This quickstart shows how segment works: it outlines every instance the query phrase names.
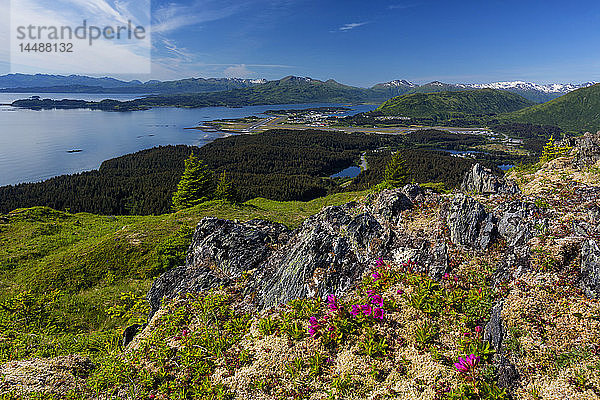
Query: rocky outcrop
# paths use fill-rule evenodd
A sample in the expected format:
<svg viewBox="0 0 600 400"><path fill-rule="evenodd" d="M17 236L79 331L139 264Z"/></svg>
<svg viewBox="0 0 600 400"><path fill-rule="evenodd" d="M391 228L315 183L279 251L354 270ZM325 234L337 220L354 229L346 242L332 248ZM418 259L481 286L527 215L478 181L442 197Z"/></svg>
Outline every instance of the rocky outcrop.
<svg viewBox="0 0 600 400"><path fill-rule="evenodd" d="M470 171L465 174L461 187L461 191L468 193L487 194L515 194L520 193L518 186L515 182L501 178L493 174L491 170L484 167L478 163L472 166Z"/></svg>
<svg viewBox="0 0 600 400"><path fill-rule="evenodd" d="M276 246L287 242L291 234L290 230L281 224L260 220L254 220L243 223L214 218L205 218L198 225L193 237L186 261L186 265L178 267L166 272L155 280L147 296L151 307L150 319L159 307L163 298L172 298L176 293L197 292L220 286L240 277L244 272L251 271L261 266L274 251Z"/></svg>
<svg viewBox="0 0 600 400"><path fill-rule="evenodd" d="M525 245L534 235L538 233L535 226L539 224L538 229L542 229L547 225L547 221L539 217L538 218L539 210L534 204L520 201L510 201L512 202L503 203L499 208L494 210L494 213L497 217L498 234L505 239L509 247L513 247Z"/></svg>
<svg viewBox="0 0 600 400"><path fill-rule="evenodd" d="M379 250L378 244L384 233L383 227L371 213L367 212L354 215L356 204L350 203L343 206L328 207L320 213L306 220L290 242L275 253L263 266L256 284L258 304L262 308L274 306L296 298L319 296L323 297L330 293L339 295L352 287L353 283L358 281ZM386 217L392 218L404 207L394 207L408 199L401 195L394 200L387 195L384 203L390 205L386 210Z"/></svg>
<svg viewBox="0 0 600 400"><path fill-rule="evenodd" d="M600 249L596 241L592 239L588 239L583 242L581 250L581 282L584 290L587 296L593 298L600 298Z"/></svg>
<svg viewBox="0 0 600 400"><path fill-rule="evenodd" d="M496 351L493 358L493 362L496 369L497 378L499 386L504 388L511 389L515 387L519 381L519 375L515 366L510 362L503 345L507 335L506 329L503 322L502 317L503 302L499 302L493 307L489 322L486 325L484 331L484 339L490 342Z"/></svg>
<svg viewBox="0 0 600 400"><path fill-rule="evenodd" d="M377 195L376 194L372 200L366 202L371 203L370 210L372 214L379 216L384 222L395 222L394 219L403 211L411 209L413 205L413 200L423 193L421 188L417 185L407 185L406 190L398 189L384 191ZM419 189L412 189L411 186L415 186ZM412 199L407 196L407 192L412 198Z"/></svg>
<svg viewBox="0 0 600 400"><path fill-rule="evenodd" d="M460 194L453 198L448 211L447 222L452 242L465 247L482 250L487 249L497 236L497 231L494 216L486 212L485 207L470 197Z"/></svg>
<svg viewBox="0 0 600 400"><path fill-rule="evenodd" d="M244 292L254 305L260 309L277 305L298 297L325 296L332 293L339 295L348 290L360 279L366 268L378 257L411 259L427 266L427 272L433 277L440 278L448 269L448 252L445 242L438 238L412 237L396 226L404 211L411 209L416 202L425 201L425 192L417 185L408 185L401 189L389 190L372 196L364 202L353 202L340 206L332 206L309 218L293 232L282 225L258 220L241 223L206 217L197 226L185 265L168 271L155 280L148 296L152 311L150 317L158 310L163 298L172 298L179 293L195 292L229 284L244 274L248 277Z"/></svg>
<svg viewBox="0 0 600 400"><path fill-rule="evenodd" d="M594 134L587 132L582 136L577 138L571 139L569 144L574 147L575 153L572 163L574 168L582 168L594 165L600 158L600 131Z"/></svg>

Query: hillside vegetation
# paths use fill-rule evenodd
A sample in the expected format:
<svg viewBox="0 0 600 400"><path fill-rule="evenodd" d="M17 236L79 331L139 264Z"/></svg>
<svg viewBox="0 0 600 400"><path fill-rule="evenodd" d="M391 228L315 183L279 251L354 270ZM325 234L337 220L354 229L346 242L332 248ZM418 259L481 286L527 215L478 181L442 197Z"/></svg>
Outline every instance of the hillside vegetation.
<svg viewBox="0 0 600 400"><path fill-rule="evenodd" d="M351 134L313 130L299 131L274 130L254 135L241 135L218 139L200 148L184 146L169 146L146 150L105 161L98 170L56 177L43 182L0 187L0 211L5 213L21 207L46 206L60 210L113 215L170 213L172 195L183 172L184 160L192 151L217 174L228 171L240 201L261 197L280 201L295 200L307 201L333 192L347 190L343 187L344 181L329 178L329 176L359 162L362 153L384 147L395 149L410 149L406 167L415 172L410 176L418 182L443 181L449 189L455 186L463 170L451 170L458 161L446 154L424 152L418 149L444 148L462 150L485 144L487 140L483 136L453 134L433 130L423 131L409 135L379 135L356 133ZM362 182L367 185L376 185L379 181L371 179ZM472 164L474 160L463 160L462 164ZM426 162L427 158L436 158L435 162ZM430 167L421 168L425 163Z"/></svg>
<svg viewBox="0 0 600 400"><path fill-rule="evenodd" d="M556 125L566 131L573 131L577 132L588 131L595 132L600 129L600 83L586 88L582 88L566 94L549 102L522 109L503 116L502 119L517 122L540 124Z"/></svg>
<svg viewBox="0 0 600 400"><path fill-rule="evenodd" d="M377 109L385 115L396 116L402 116L414 118L423 118L442 119L455 118L470 115L479 115L498 114L518 110L532 105L532 102L512 93L489 89L431 93L415 93L396 97L385 102Z"/></svg>
<svg viewBox="0 0 600 400"><path fill-rule="evenodd" d="M0 216L0 325L0 363L34 356L41 357L62 355L77 352L94 354L102 350L101 343L118 341L123 328L131 323L144 321L147 310L143 300L153 278L164 271L184 263L195 225L206 216L244 221L256 218L282 223L292 228L297 227L304 219L329 205L339 205L363 196L362 192L331 195L308 202L278 202L260 198L238 205L214 201L180 212L158 216L102 216L84 213L73 214L40 207L19 210ZM123 317L113 307L123 307L131 312L129 316Z"/></svg>

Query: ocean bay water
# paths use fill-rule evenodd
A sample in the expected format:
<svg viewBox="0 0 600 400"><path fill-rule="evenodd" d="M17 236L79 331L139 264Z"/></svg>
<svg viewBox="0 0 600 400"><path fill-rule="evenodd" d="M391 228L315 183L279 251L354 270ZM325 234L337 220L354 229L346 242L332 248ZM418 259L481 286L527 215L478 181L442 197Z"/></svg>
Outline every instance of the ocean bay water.
<svg viewBox="0 0 600 400"><path fill-rule="evenodd" d="M39 181L58 175L75 173L95 169L105 160L141 150L163 145L180 144L202 146L224 135L219 133L185 129L211 120L244 117L254 115L260 116L265 111L271 109L295 109L328 106L341 106L338 104L295 104L285 105L250 106L239 108L213 107L192 109L170 108L154 108L150 110L118 113L93 110L44 110L38 111L14 108L10 106L0 106L0 186ZM97 101L107 95L59 95L43 94L43 98L74 98ZM0 93L0 103L6 104L29 95ZM362 105L353 107L349 114L371 110L376 106ZM121 100L135 97L124 95ZM69 153L72 149L82 151Z"/></svg>

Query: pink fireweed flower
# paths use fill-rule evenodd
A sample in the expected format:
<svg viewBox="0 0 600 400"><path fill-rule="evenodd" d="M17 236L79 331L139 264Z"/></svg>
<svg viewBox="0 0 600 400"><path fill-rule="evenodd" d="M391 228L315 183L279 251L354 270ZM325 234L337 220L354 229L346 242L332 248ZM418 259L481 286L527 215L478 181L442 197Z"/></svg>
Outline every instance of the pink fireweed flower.
<svg viewBox="0 0 600 400"><path fill-rule="evenodd" d="M312 316L309 318L310 324L314 326L318 325L318 319L316 317Z"/></svg>
<svg viewBox="0 0 600 400"><path fill-rule="evenodd" d="M373 311L373 317L377 319L383 320L384 318L384 310L381 308L375 308Z"/></svg>
<svg viewBox="0 0 600 400"><path fill-rule="evenodd" d="M331 311L335 311L338 310L337 300L335 295L331 294L329 294L327 299L328 301L328 306Z"/></svg>
<svg viewBox="0 0 600 400"><path fill-rule="evenodd" d="M481 326L476 326L475 328L475 332L478 334L480 334L483 330Z"/></svg>
<svg viewBox="0 0 600 400"><path fill-rule="evenodd" d="M480 361L480 357L472 354L465 358L459 357L459 362L454 364L457 369L462 373L467 374L471 373L478 365Z"/></svg>
<svg viewBox="0 0 600 400"><path fill-rule="evenodd" d="M478 288L478 293L481 294L482 293L482 289L480 288Z"/></svg>
<svg viewBox="0 0 600 400"><path fill-rule="evenodd" d="M361 307L358 305L352 305L352 310L350 312L351 315L355 316L359 315L361 311Z"/></svg>
<svg viewBox="0 0 600 400"><path fill-rule="evenodd" d="M376 271L371 275L374 281L377 282L381 277L381 276L378 271Z"/></svg>
<svg viewBox="0 0 600 400"><path fill-rule="evenodd" d="M379 295L375 294L371 296L371 303L377 305L379 305L381 308L383 305L383 298Z"/></svg>
<svg viewBox="0 0 600 400"><path fill-rule="evenodd" d="M404 292L404 290L402 289L398 289L397 292L397 294L402 295Z"/></svg>
<svg viewBox="0 0 600 400"><path fill-rule="evenodd" d="M311 337L312 337L313 335L314 337L317 332L318 331L314 328L316 327L311 326L308 331L308 332Z"/></svg>
<svg viewBox="0 0 600 400"><path fill-rule="evenodd" d="M384 263L382 258L381 257L377 259L376 263L376 267L379 268L384 266Z"/></svg>
<svg viewBox="0 0 600 400"><path fill-rule="evenodd" d="M372 313L372 309L371 305L367 305L369 304L365 305L362 305L361 307L364 315L370 316Z"/></svg>
<svg viewBox="0 0 600 400"><path fill-rule="evenodd" d="M450 274L446 273L443 275L443 279L447 280L448 278L449 280L449 275Z"/></svg>
<svg viewBox="0 0 600 400"><path fill-rule="evenodd" d="M335 327L333 326L329 326L328 328L328 332L329 330L330 332L335 330Z"/></svg>

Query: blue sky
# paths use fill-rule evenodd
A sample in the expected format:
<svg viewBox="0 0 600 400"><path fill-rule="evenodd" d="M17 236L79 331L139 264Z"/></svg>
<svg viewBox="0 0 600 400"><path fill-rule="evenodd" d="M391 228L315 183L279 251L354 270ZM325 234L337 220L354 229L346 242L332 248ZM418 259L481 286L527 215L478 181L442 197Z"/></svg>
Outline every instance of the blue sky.
<svg viewBox="0 0 600 400"><path fill-rule="evenodd" d="M420 83L436 80L447 82L487 82L507 80L526 80L540 83L600 81L600 3L596 1L431 1L373 0L369 1L261 0L236 1L226 0L194 0L176 1L152 0L152 75L111 74L123 78L152 79L174 79L186 77L236 77L277 79L287 75L309 76L318 79L332 79L352 85L365 86L394 79L406 79ZM69 0L74 2L115 3L108 0Z"/></svg>

